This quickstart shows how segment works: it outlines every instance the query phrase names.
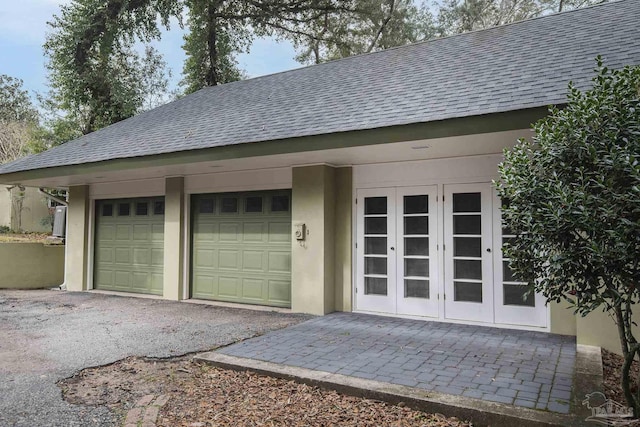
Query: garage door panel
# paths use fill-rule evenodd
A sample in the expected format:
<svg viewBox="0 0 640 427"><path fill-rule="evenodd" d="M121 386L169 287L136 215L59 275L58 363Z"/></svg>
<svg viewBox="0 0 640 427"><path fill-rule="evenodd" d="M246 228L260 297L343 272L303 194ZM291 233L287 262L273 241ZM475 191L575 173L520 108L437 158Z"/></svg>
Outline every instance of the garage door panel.
<svg viewBox="0 0 640 427"><path fill-rule="evenodd" d="M195 298L209 298L214 295L218 294L217 280L218 280L217 276L205 274L198 274L193 277L194 289L197 289L197 293L195 290L192 296Z"/></svg>
<svg viewBox="0 0 640 427"><path fill-rule="evenodd" d="M112 248L99 248L98 258L107 263L112 263L114 260L114 249Z"/></svg>
<svg viewBox="0 0 640 427"><path fill-rule="evenodd" d="M106 224L102 226L101 231L101 239L104 241L114 241L115 239L115 226L113 225Z"/></svg>
<svg viewBox="0 0 640 427"><path fill-rule="evenodd" d="M264 251L250 251L244 250L242 255L243 256L242 270L247 271L264 272L264 261L263 263Z"/></svg>
<svg viewBox="0 0 640 427"><path fill-rule="evenodd" d="M291 252L269 251L268 256L268 272L273 273L284 273L282 274L290 273L291 269Z"/></svg>
<svg viewBox="0 0 640 427"><path fill-rule="evenodd" d="M216 256L215 254L215 250L211 249L198 249L194 251L195 256L193 262L195 267L199 270L202 268L213 268L215 265L215 260Z"/></svg>
<svg viewBox="0 0 640 427"><path fill-rule="evenodd" d="M132 272L131 274L132 288L138 290L146 290L151 279L150 273L144 272Z"/></svg>
<svg viewBox="0 0 640 427"><path fill-rule="evenodd" d="M133 240L136 241L144 241L153 240L151 239L150 230L150 225L146 224L138 224L133 226Z"/></svg>
<svg viewBox="0 0 640 427"><path fill-rule="evenodd" d="M133 261L131 255L131 249L126 247L116 247L115 250L115 263L118 264L123 264L128 265L132 264Z"/></svg>
<svg viewBox="0 0 640 427"><path fill-rule="evenodd" d="M244 303L289 307L291 298L291 220L289 191L268 191L262 192L198 195L192 197L192 276L191 286L192 297Z"/></svg>
<svg viewBox="0 0 640 427"><path fill-rule="evenodd" d="M272 280L268 280L268 297L270 301L285 304L289 303L291 299L291 281Z"/></svg>
<svg viewBox="0 0 640 427"><path fill-rule="evenodd" d="M195 243L205 243L209 242L211 243L215 243L217 239L218 228L216 224L206 223L199 222L199 223L193 225L193 237Z"/></svg>
<svg viewBox="0 0 640 427"><path fill-rule="evenodd" d="M118 241L129 241L131 237L131 225L117 225L116 228L116 235L115 240Z"/></svg>
<svg viewBox="0 0 640 427"><path fill-rule="evenodd" d="M164 201L160 198L142 198L139 199L105 200L96 202L96 221L94 245L94 288L108 290L156 294L162 295L163 287L164 241Z"/></svg>
<svg viewBox="0 0 640 427"><path fill-rule="evenodd" d="M269 232L268 233L268 243L284 243L288 245L291 240L291 221L287 222L270 222L268 225Z"/></svg>
<svg viewBox="0 0 640 427"><path fill-rule="evenodd" d="M243 233L242 238L243 242L248 243L261 243L263 240L263 231L265 224L261 222L251 222L243 224Z"/></svg>
<svg viewBox="0 0 640 427"><path fill-rule="evenodd" d="M152 248L151 251L151 265L155 268L153 269L157 271L162 269L163 268L164 260L164 249ZM159 269L157 268L155 267L159 267Z"/></svg>
<svg viewBox="0 0 640 427"><path fill-rule="evenodd" d="M245 299L249 299L253 300L257 302L263 300L264 290L265 281L261 279L256 279L246 278L242 280L242 297Z"/></svg>
<svg viewBox="0 0 640 427"><path fill-rule="evenodd" d="M146 266L151 265L150 249L146 248L133 248L133 265L139 265Z"/></svg>
<svg viewBox="0 0 640 427"><path fill-rule="evenodd" d="M236 249L219 249L218 252L218 261L217 268L222 271L227 270L238 271L240 264L239 260L240 256L240 250Z"/></svg>
<svg viewBox="0 0 640 427"><path fill-rule="evenodd" d="M240 224L236 223L220 223L219 226L218 241L222 243L227 242L234 242L236 243L241 241L240 230Z"/></svg>
<svg viewBox="0 0 640 427"><path fill-rule="evenodd" d="M159 295L163 294L164 281L163 280L163 274L159 273L151 273L151 293Z"/></svg>
<svg viewBox="0 0 640 427"><path fill-rule="evenodd" d="M240 296L238 292L241 282L240 278L234 277L223 276L219 276L218 281L218 294L220 297L224 297L236 299Z"/></svg>
<svg viewBox="0 0 640 427"><path fill-rule="evenodd" d="M152 224L151 229L152 234L150 239L154 242L163 243L164 241L164 222L160 223L156 223Z"/></svg>
<svg viewBox="0 0 640 427"><path fill-rule="evenodd" d="M124 289L131 287L131 283L130 276L131 275L130 271L122 271L116 270L114 273L114 285L119 288L126 288Z"/></svg>
<svg viewBox="0 0 640 427"><path fill-rule="evenodd" d="M114 272L110 270L97 270L96 273L95 277L95 281L96 287L100 287L97 285L107 285L107 286L113 283L114 279L113 280Z"/></svg>

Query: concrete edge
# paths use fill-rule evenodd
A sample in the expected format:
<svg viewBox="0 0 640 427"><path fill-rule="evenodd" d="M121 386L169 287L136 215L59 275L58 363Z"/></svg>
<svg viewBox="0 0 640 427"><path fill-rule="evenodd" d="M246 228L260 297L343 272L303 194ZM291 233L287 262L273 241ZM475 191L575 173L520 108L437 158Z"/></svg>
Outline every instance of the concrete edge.
<svg viewBox="0 0 640 427"><path fill-rule="evenodd" d="M604 385L602 355L600 347L578 344L576 346L576 364L573 395L572 398L571 412L582 419L592 415L590 410L581 403L587 394L595 392L604 392Z"/></svg>
<svg viewBox="0 0 640 427"><path fill-rule="evenodd" d="M337 391L345 394L388 402L394 404L402 402L409 407L431 413L439 413L447 416L472 421L475 426L509 425L521 427L556 426L584 426L584 418L541 411L459 396L427 391L411 387L352 377L343 375L284 365L246 358L231 356L215 352L207 352L195 356L194 360L222 368L240 371L246 370L274 377L281 378Z"/></svg>

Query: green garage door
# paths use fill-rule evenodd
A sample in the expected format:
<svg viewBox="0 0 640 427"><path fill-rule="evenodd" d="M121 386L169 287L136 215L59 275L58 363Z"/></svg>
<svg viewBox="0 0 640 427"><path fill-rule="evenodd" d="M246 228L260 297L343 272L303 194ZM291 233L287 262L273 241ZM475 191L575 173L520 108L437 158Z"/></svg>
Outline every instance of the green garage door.
<svg viewBox="0 0 640 427"><path fill-rule="evenodd" d="M135 199L103 200L96 202L94 289L162 295L163 291L164 198L139 198Z"/></svg>
<svg viewBox="0 0 640 427"><path fill-rule="evenodd" d="M282 307L290 307L291 301L291 215L290 190L284 191L273 191L196 195L192 196L192 271L191 277L193 298L208 299Z"/></svg>

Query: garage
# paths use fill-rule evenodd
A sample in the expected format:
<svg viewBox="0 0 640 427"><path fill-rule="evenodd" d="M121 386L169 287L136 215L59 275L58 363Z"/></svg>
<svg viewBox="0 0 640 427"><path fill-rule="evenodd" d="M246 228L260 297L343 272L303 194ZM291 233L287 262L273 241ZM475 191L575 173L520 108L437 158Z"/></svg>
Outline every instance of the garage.
<svg viewBox="0 0 640 427"><path fill-rule="evenodd" d="M281 307L291 307L291 190L240 193L202 194L192 196L191 281L191 298Z"/></svg>
<svg viewBox="0 0 640 427"><path fill-rule="evenodd" d="M164 198L145 198L106 200L96 200L95 250L94 271L94 289L117 291L162 295L163 291L164 215Z"/></svg>

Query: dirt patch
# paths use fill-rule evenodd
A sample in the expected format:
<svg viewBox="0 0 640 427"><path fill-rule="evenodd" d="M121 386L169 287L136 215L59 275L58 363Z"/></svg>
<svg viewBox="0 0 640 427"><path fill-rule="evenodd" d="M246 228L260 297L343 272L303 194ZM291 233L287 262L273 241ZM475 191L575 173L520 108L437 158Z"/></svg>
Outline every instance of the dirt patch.
<svg viewBox="0 0 640 427"><path fill-rule="evenodd" d="M4 234L0 233L0 243L47 243L50 241L46 238L50 237L50 234L44 233L23 233L25 234L12 233Z"/></svg>
<svg viewBox="0 0 640 427"><path fill-rule="evenodd" d="M58 383L62 391L64 399L70 403L75 404L98 406L103 405L115 410L123 409L128 410L142 397L149 394L161 394L173 391L178 391L178 384L183 380L190 377L191 362L185 358L179 358L168 360L157 360L131 357L109 365L86 369L73 376Z"/></svg>
<svg viewBox="0 0 640 427"><path fill-rule="evenodd" d="M621 371L624 361L623 357L602 348L603 373L605 394L608 399L614 400L626 406L627 404L621 385ZM640 372L640 364L636 361L634 361L631 368L630 375L633 384L635 378L639 378ZM632 386L632 392L635 393L638 387L637 383Z"/></svg>
<svg viewBox="0 0 640 427"><path fill-rule="evenodd" d="M169 396L169 401L161 410L157 422L157 426L200 426L320 426L333 425L356 426L411 426L458 427L471 425L456 419L412 410L402 406L343 395L336 392L251 373L225 370L194 362L186 357L168 360L153 360L138 358L129 358L111 365L84 370L75 376L59 383L65 399L70 403L86 405L105 405L122 417L142 396L165 394Z"/></svg>

